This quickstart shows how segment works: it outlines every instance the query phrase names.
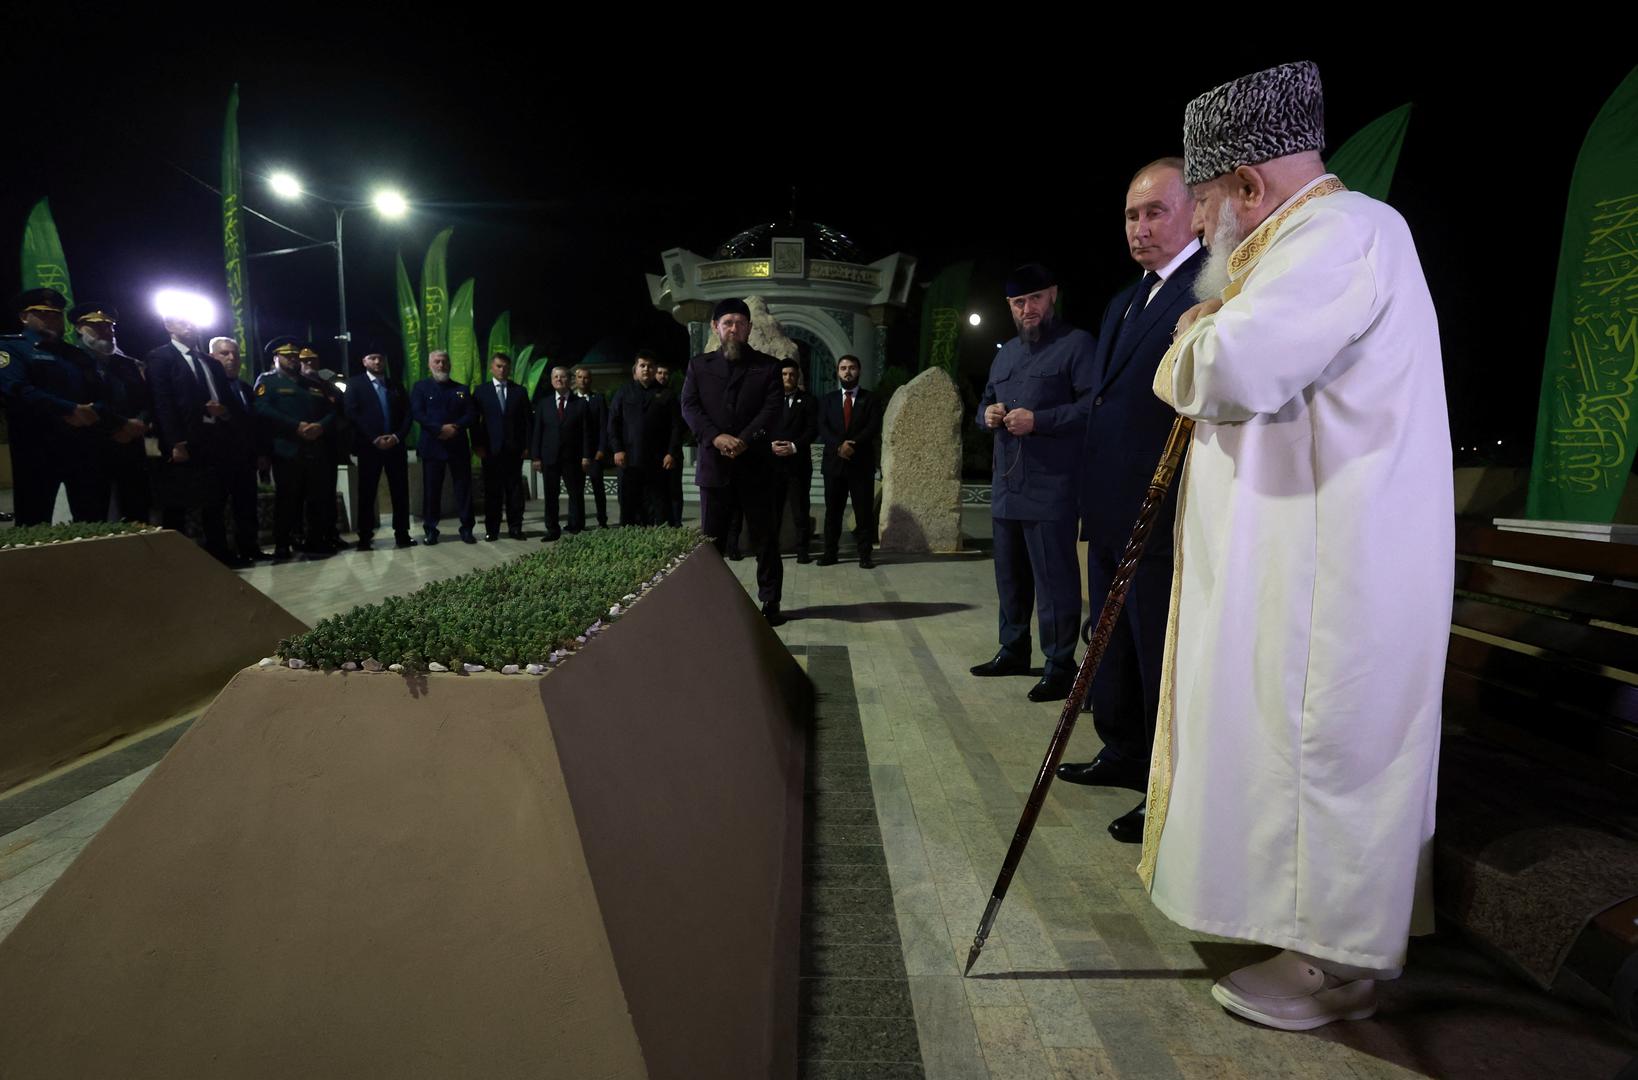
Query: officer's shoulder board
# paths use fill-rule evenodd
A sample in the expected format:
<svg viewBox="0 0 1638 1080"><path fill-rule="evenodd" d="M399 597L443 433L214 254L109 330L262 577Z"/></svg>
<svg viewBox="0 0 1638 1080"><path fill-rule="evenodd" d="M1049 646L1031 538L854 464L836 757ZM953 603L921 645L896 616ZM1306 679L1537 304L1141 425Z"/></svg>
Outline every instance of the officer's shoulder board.
<svg viewBox="0 0 1638 1080"><path fill-rule="evenodd" d="M257 396L265 396L267 388L265 383L261 382L258 382L255 388L255 392Z"/></svg>

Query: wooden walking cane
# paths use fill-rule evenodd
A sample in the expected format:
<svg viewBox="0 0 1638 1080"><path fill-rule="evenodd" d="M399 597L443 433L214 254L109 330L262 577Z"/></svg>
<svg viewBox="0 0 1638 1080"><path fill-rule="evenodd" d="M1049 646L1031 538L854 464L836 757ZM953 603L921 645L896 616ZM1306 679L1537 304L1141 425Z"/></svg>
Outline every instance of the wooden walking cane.
<svg viewBox="0 0 1638 1080"><path fill-rule="evenodd" d="M1081 706L1102 659L1137 566L1143 554L1161 506L1180 467L1194 423L1190 418L1177 416L1161 458L1150 481L1134 527L1112 579L1110 587L1069 694L976 933L964 974L971 972L990 933L1024 851L1080 713Z"/></svg>

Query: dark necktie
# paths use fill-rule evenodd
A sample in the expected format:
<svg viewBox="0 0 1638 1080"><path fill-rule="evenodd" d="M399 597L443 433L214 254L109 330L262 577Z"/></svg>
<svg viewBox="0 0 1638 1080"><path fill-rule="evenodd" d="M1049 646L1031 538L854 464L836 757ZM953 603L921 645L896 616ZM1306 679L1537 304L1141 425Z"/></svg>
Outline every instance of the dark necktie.
<svg viewBox="0 0 1638 1080"><path fill-rule="evenodd" d="M844 433L851 426L852 406L853 392L850 390L844 392L843 407Z"/></svg>
<svg viewBox="0 0 1638 1080"><path fill-rule="evenodd" d="M1150 270L1144 276L1116 336L1116 350L1124 343L1145 310L1151 291L1156 283L1160 280L1158 274Z"/></svg>
<svg viewBox="0 0 1638 1080"><path fill-rule="evenodd" d="M565 398L559 394L557 404L557 413L559 422L563 422L565 411Z"/></svg>

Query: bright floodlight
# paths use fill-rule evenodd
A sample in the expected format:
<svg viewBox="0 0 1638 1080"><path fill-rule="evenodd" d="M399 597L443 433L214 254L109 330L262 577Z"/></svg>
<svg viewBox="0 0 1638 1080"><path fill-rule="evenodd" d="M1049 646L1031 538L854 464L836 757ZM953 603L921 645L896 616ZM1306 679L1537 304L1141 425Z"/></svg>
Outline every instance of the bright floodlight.
<svg viewBox="0 0 1638 1080"><path fill-rule="evenodd" d="M199 328L208 327L215 323L215 307L209 299L198 294L176 289L164 289L156 293L154 300L155 309L163 319L176 319L186 321Z"/></svg>
<svg viewBox="0 0 1638 1080"><path fill-rule="evenodd" d="M272 175L269 179L270 186L276 195L285 199L297 199L303 194L299 181L290 173L281 171Z"/></svg>
<svg viewBox="0 0 1638 1080"><path fill-rule="evenodd" d="M387 218L399 218L407 214L408 204L404 197L399 192L388 190L383 190L376 193L373 200L373 204L378 213Z"/></svg>
<svg viewBox="0 0 1638 1080"><path fill-rule="evenodd" d="M976 312L969 315L968 319L969 325L976 327L981 324L981 316Z"/></svg>

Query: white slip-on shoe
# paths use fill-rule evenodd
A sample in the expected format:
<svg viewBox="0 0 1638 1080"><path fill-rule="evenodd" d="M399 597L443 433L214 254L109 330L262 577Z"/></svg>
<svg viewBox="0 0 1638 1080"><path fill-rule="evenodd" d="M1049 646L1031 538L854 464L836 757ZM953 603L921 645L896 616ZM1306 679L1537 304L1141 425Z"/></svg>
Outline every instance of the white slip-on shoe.
<svg viewBox="0 0 1638 1080"><path fill-rule="evenodd" d="M1377 1005L1374 979L1344 981L1324 972L1288 950L1270 959L1238 970L1213 984L1212 997L1228 1011L1271 1028L1293 1031L1310 1030L1338 1020L1360 1020L1374 1015Z"/></svg>

